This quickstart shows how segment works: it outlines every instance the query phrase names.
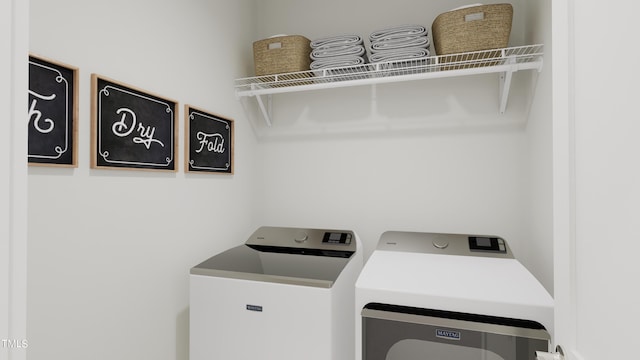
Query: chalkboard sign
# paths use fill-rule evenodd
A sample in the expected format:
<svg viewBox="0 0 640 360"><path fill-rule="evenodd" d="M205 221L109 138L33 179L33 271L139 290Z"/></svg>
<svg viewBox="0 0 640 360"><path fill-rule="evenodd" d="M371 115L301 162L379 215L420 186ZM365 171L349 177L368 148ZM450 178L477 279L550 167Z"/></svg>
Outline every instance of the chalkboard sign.
<svg viewBox="0 0 640 360"><path fill-rule="evenodd" d="M77 167L77 140L78 68L31 55L29 59L28 117L28 163L34 165Z"/></svg>
<svg viewBox="0 0 640 360"><path fill-rule="evenodd" d="M177 102L163 98L118 82L97 75L92 73L92 155L91 164L92 168L108 167L113 168L177 171L176 160L177 126Z"/></svg>
<svg viewBox="0 0 640 360"><path fill-rule="evenodd" d="M185 153L186 162L185 167L187 172L209 172L229 174L233 174L233 121L195 108L185 104L185 132L186 140Z"/></svg>

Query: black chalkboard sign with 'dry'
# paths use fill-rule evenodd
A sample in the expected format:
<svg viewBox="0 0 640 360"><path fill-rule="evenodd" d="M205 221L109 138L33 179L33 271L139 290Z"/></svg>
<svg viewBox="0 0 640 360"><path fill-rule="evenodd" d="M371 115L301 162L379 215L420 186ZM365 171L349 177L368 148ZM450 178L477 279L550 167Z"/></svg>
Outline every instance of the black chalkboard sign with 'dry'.
<svg viewBox="0 0 640 360"><path fill-rule="evenodd" d="M177 101L166 99L112 80L92 74L92 121L91 168L116 168L177 171L176 158L177 134Z"/></svg>
<svg viewBox="0 0 640 360"><path fill-rule="evenodd" d="M77 151L78 77L78 68L58 62L31 55L29 59L28 117L28 161L30 165L41 165L71 167L77 167Z"/></svg>
<svg viewBox="0 0 640 360"><path fill-rule="evenodd" d="M233 121L195 108L189 105L185 105L185 163L186 172L205 172L229 174L233 174L233 141L234 143Z"/></svg>

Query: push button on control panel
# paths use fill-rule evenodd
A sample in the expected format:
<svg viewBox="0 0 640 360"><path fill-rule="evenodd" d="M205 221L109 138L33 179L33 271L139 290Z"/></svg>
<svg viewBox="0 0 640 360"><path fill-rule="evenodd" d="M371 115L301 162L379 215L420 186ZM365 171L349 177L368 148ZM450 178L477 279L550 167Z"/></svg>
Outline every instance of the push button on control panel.
<svg viewBox="0 0 640 360"><path fill-rule="evenodd" d="M505 244L503 239L499 238L498 241L499 251L504 252L506 252L506 249Z"/></svg>
<svg viewBox="0 0 640 360"><path fill-rule="evenodd" d="M431 243L438 249L444 249L448 247L449 246L449 242L448 241L440 240L435 240Z"/></svg>
<svg viewBox="0 0 640 360"><path fill-rule="evenodd" d="M302 243L308 240L309 237L308 236L305 232L300 232L295 235L294 240L299 243Z"/></svg>

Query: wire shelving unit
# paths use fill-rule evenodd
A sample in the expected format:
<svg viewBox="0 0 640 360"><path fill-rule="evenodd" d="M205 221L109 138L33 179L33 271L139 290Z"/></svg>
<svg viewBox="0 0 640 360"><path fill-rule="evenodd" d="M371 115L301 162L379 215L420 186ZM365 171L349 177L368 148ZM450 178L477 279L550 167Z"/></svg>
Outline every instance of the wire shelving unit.
<svg viewBox="0 0 640 360"><path fill-rule="evenodd" d="M502 115L505 112L513 73L523 70L542 70L543 62L543 44L489 50L447 55L433 56L417 59L383 62L335 68L235 79L236 97L255 97L267 125L271 127L271 103L272 95L285 93L344 87L430 79L493 73L498 73L500 78L499 84L500 88L499 111Z"/></svg>

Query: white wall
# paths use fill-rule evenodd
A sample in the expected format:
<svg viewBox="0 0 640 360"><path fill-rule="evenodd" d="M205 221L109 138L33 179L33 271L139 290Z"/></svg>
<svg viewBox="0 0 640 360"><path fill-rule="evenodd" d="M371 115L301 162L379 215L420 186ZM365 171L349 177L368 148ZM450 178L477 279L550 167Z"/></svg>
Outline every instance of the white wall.
<svg viewBox="0 0 640 360"><path fill-rule="evenodd" d="M27 265L27 192L26 179L27 175L26 158L26 114L24 110L27 106L26 97L28 75L26 61L28 50L27 44L28 34L28 3L21 1L1 0L0 5L0 113L3 119L3 129L0 133L0 161L3 165L0 171L0 341L0 359L21 360L26 359L26 348L28 344L26 329Z"/></svg>
<svg viewBox="0 0 640 360"><path fill-rule="evenodd" d="M556 316L557 342L562 345L568 360L616 359L637 358L636 328L640 321L638 279L640 271L637 255L640 250L637 233L640 171L637 155L640 149L637 139L640 127L636 119L636 85L640 72L630 57L621 57L605 64L607 57L595 54L591 45L600 44L604 54L634 41L634 35L627 31L634 18L636 4L627 0L604 3L565 0L553 2L554 27L554 228ZM599 19L598 27L593 26L592 19Z"/></svg>
<svg viewBox="0 0 640 360"><path fill-rule="evenodd" d="M436 16L441 13L463 5L468 5L470 1L462 0L438 1L427 4L423 1L411 0L402 0L396 3L380 1L354 0L346 2L340 2L333 0L320 4L307 1L281 0L270 0L266 1L256 1L257 9L258 40L276 34L300 34L312 39L318 37L351 33L356 33L366 38L372 31L386 27L408 24L418 24L430 27ZM514 8L514 26L509 43L522 46L525 34L523 25L525 17L524 8L524 1L510 1ZM484 1L483 4L500 3L500 1Z"/></svg>
<svg viewBox="0 0 640 360"><path fill-rule="evenodd" d="M550 260L536 265L537 259L529 254L532 236L529 206L531 200L529 136L525 130L529 108L530 73L516 74L506 115L498 115L498 75L478 76L383 85L279 95L273 97L273 127L267 130L259 118L251 119L260 137L260 202L265 222L280 224L302 224L318 226L340 226L355 229L364 240L367 256L373 250L381 232L391 229L423 231L489 233L504 236L521 259L551 288L551 277L546 268ZM258 37L262 38L275 34L300 34L311 38L348 33L355 33L366 38L374 29L415 22L429 27L437 14L468 2L445 2L403 1L402 5L386 2L340 2L338 13L332 4L275 0L258 3ZM524 45L526 16L523 3L514 2L515 14L511 45ZM544 256L550 256L551 239L545 239L548 249Z"/></svg>
<svg viewBox="0 0 640 360"><path fill-rule="evenodd" d="M573 90L575 113L575 190L575 282L576 348L585 359L629 359L637 357L637 325L640 321L640 294L638 283L640 277L638 229L640 194L640 141L640 125L637 114L637 87L640 71L632 56L611 57L594 56L593 43L602 46L602 54L610 53L614 49L623 49L635 40L635 35L628 31L637 13L637 3L629 1L616 1L607 3L574 1L575 15L575 46L572 61L575 66ZM593 27L593 19L599 19L599 26Z"/></svg>
<svg viewBox="0 0 640 360"><path fill-rule="evenodd" d="M244 75L251 66L251 55L239 51L237 44L251 42L251 5L248 0L129 1L31 0L30 52L80 67L79 165L77 169L29 167L29 237L28 334L30 359L188 359L188 275L190 267L210 256L244 240L255 227L253 183L255 164L255 140L233 91L233 79ZM172 99L180 102L179 173L170 173L89 169L91 73L97 73ZM235 172L234 176L185 174L183 167L183 107L186 103L235 119Z"/></svg>
<svg viewBox="0 0 640 360"><path fill-rule="evenodd" d="M232 93L233 78L252 75L251 42L277 33L299 33L310 38L352 32L365 36L378 27L414 22L429 26L436 15L467 1L432 3L414 0L404 1L406 8L383 2L340 2L337 15L327 3L298 2L289 0L251 1L173 1L101 2L31 0L31 52L80 67L80 148L78 169L29 168L29 357L33 359L106 359L121 358L186 359L188 332L188 270L193 264L246 238L254 227L261 224L350 228L362 235L368 256L383 231L391 229L426 231L492 233L506 237L517 254L550 289L549 268L545 258L552 250L534 238L549 231L546 217L531 221L531 213L544 214L546 199L528 211L536 193L546 195L545 185L535 186L527 176L540 169L545 180L545 153L532 156L532 142L544 148L546 102L533 102L534 124L528 124L530 74L516 74L506 115L498 115L498 81L496 75L284 95L274 98L274 129L266 130L249 102L249 119ZM236 173L233 177L98 170L89 170L89 76L93 72L236 119ZM526 44L524 2L514 2L515 14L511 45ZM151 199L155 192L170 197L169 205ZM153 7L153 17L144 16L144 7ZM72 8L73 17L60 22Z"/></svg>
<svg viewBox="0 0 640 360"><path fill-rule="evenodd" d="M406 2L419 10L361 1L342 4L342 17L318 22L333 7L286 1L257 1L255 14L246 1L194 1L96 2L31 0L31 51L81 67L80 166L76 169L30 168L28 181L29 201L29 358L34 359L107 359L120 358L187 359L187 271L195 262L240 240L258 223L351 227L361 234L370 252L380 232L388 228L445 231L498 232L509 239L548 289L551 284L545 236L549 233L547 144L548 60L541 75L530 117L526 124L527 103L512 94L506 116L495 122L493 79L433 81L426 85L381 86L375 89L322 92L322 96L299 94L275 101L276 133L287 125L311 135L255 143L243 113L229 90L233 78L250 74L250 42L275 33L302 33L310 37L355 31L365 35L378 26L417 21L429 25L435 14L464 2ZM639 203L637 153L638 122L633 120L632 80L639 76L627 57L599 72L601 59L593 55L602 48L625 48L633 39L622 37L636 10L629 2L590 4L568 1L576 6L575 94L576 136L576 269L580 280L576 287L576 347L587 359L627 358L634 353L632 335L639 320L636 263L635 204ZM219 112L237 120L236 173L232 178L88 170L89 75L93 71L169 97ZM514 39L549 38L549 25L532 23L545 17L532 17L523 21L534 33L515 28ZM171 195L170 222L158 204L131 187ZM22 185L2 177L3 200L22 196ZM139 6L153 6L161 21L143 18ZM15 230L22 220L8 219L6 207L0 218ZM140 218L129 218L144 209L149 227L139 227ZM372 126L373 130L361 135L349 134L350 130ZM546 13L549 2L525 9ZM11 176L17 181L24 180L19 164ZM617 19L602 26L593 26L594 19ZM257 32L249 29L251 13L256 15ZM397 124L420 130L389 131ZM99 227L98 223L111 218L117 226ZM168 68L181 76L161 78ZM147 61L159 54L170 62ZM144 42L146 51L120 52L137 48ZM119 206L124 198L137 209ZM210 228L190 226L208 220ZM469 174L480 182L469 186ZM526 94L526 89L513 89L518 94ZM525 123L526 131L513 126ZM423 107L406 106L419 101ZM346 95L352 103L343 106Z"/></svg>
<svg viewBox="0 0 640 360"><path fill-rule="evenodd" d="M553 293L553 193L553 183L552 108L552 46L552 31L551 0L540 0L535 2L527 1L526 14L527 31L526 36L528 43L544 43L544 62L542 72L533 74L535 87L534 99L527 123L527 148L528 154L526 160L529 166L526 178L528 184L530 199L530 206L525 210L528 228L526 265L538 278L552 295Z"/></svg>
<svg viewBox="0 0 640 360"><path fill-rule="evenodd" d="M496 233L515 240L522 232L521 205L526 199L521 177L525 170L522 163L524 138L517 134L506 132L491 135L482 133L359 137L316 140L310 139L262 145L261 158L261 193L265 223L296 224L353 228L363 239L367 252L372 251L381 233L390 229L445 232ZM515 251L521 251L523 244L513 241Z"/></svg>

